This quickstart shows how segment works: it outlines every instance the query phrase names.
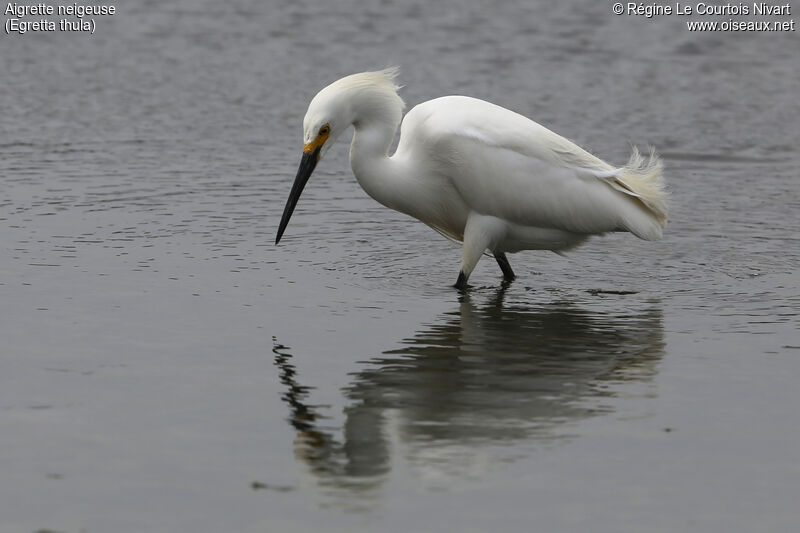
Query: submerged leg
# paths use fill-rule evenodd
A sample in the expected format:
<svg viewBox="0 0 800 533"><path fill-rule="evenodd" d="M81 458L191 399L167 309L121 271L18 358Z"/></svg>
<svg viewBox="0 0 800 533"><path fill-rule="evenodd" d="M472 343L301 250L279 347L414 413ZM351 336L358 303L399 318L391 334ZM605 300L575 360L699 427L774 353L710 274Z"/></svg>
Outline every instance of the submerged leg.
<svg viewBox="0 0 800 533"><path fill-rule="evenodd" d="M467 286L468 278L486 249L491 247L502 238L506 230L505 222L495 217L472 214L468 218L464 233L461 266L458 278L454 287L463 291ZM507 267L511 273L510 266Z"/></svg>
<svg viewBox="0 0 800 533"><path fill-rule="evenodd" d="M494 256L497 262L500 267L503 274L505 280L509 281L513 281L516 277L506 256L504 252L495 252Z"/></svg>

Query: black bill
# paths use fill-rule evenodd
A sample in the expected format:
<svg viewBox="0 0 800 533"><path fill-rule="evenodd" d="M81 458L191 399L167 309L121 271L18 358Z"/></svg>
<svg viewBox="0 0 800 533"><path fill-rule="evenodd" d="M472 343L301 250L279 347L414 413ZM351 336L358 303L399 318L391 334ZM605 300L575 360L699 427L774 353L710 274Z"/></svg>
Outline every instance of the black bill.
<svg viewBox="0 0 800 533"><path fill-rule="evenodd" d="M304 152L289 196L286 203L280 223L275 243L278 244L286 228L302 192L318 161L321 146L316 149L309 153Z"/></svg>

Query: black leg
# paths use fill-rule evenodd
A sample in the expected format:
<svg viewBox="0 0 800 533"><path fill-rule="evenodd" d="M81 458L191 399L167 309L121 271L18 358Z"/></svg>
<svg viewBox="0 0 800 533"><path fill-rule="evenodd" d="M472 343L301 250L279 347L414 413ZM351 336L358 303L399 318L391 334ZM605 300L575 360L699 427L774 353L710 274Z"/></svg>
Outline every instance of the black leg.
<svg viewBox="0 0 800 533"><path fill-rule="evenodd" d="M506 256L504 252L495 252L494 256L503 273L505 280L510 281L514 280L516 277Z"/></svg>
<svg viewBox="0 0 800 533"><path fill-rule="evenodd" d="M460 290L462 291L466 289L467 287L467 277L462 270L461 272L460 270L458 277L458 278L454 286L455 288Z"/></svg>

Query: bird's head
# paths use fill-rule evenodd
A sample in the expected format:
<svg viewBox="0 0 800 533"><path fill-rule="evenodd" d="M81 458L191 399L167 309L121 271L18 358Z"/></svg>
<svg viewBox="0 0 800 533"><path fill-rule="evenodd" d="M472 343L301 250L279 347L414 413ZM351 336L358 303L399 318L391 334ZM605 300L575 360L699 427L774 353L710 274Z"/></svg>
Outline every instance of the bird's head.
<svg viewBox="0 0 800 533"><path fill-rule="evenodd" d="M352 124L352 120L348 114L348 107L336 93L328 87L319 92L312 101L309 106L303 122L303 151L300 163L292 188L283 213L276 239L276 244L280 241L299 198L306 184L317 164L343 131Z"/></svg>
<svg viewBox="0 0 800 533"><path fill-rule="evenodd" d="M310 103L303 122L303 154L314 156L317 162L323 157L339 136L353 121L352 114L349 103L340 91L335 91L329 86L318 93Z"/></svg>
<svg viewBox="0 0 800 533"><path fill-rule="evenodd" d="M303 122L303 155L292 188L283 213L276 239L276 244L280 241L301 194L316 165L343 132L361 117L379 114L386 114L390 116L389 120L399 122L404 104L397 94L398 87L393 81L397 74L397 68L380 71L355 74L341 79L322 89L311 101Z"/></svg>

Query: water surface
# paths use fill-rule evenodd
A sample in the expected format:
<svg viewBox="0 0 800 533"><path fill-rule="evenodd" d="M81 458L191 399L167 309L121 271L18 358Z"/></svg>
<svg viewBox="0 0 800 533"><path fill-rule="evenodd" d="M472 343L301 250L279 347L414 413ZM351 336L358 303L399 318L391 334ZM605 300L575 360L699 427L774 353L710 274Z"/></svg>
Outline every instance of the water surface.
<svg viewBox="0 0 800 533"><path fill-rule="evenodd" d="M798 270L800 75L796 34L688 33L682 19L616 17L605 4L505 2L488 11L477 2L387 2L368 7L355 2L225 3L181 1L119 4L117 16L98 22L95 35L37 34L1 37L0 124L0 297L2 301L0 376L0 529L5 531L116 532L235 531L520 531L795 531L800 521L799 387L800 355ZM302 115L314 92L343 74L401 64L402 95L410 105L448 93L476 95L526 114L612 162L626 161L630 143L655 145L663 155L674 204L664 240L654 244L619 234L595 239L566 258L538 251L511 255L518 281L504 286L493 260L480 261L467 296L452 290L461 252L425 226L379 206L359 189L348 168L346 142L332 148L313 176L279 248L272 243L300 154Z"/></svg>

